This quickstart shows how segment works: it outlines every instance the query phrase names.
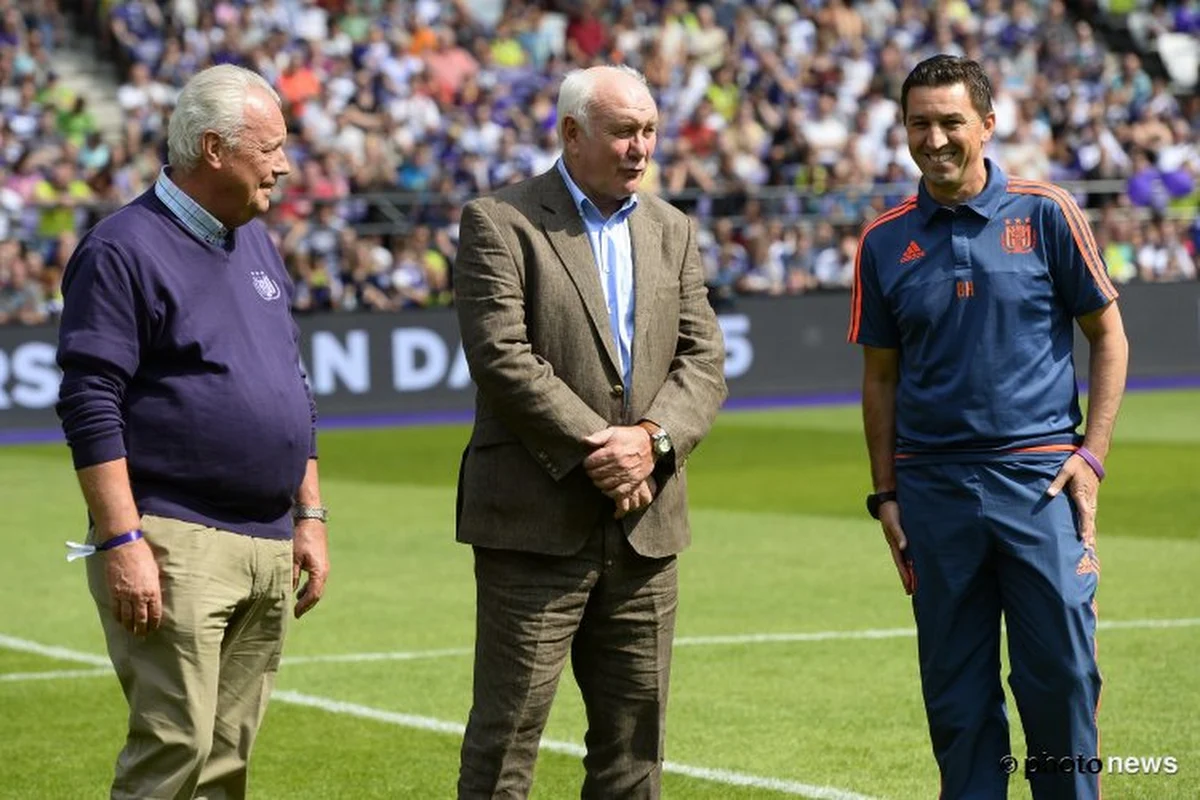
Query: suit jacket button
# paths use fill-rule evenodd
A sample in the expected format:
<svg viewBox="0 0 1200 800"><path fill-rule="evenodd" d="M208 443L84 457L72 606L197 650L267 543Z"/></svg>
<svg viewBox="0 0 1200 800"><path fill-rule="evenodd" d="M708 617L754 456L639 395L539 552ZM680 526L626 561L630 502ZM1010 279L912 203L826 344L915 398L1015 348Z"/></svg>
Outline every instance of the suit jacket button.
<svg viewBox="0 0 1200 800"><path fill-rule="evenodd" d="M624 387L619 384L615 384L611 386L610 392L611 396L615 398L621 398L624 394Z"/></svg>

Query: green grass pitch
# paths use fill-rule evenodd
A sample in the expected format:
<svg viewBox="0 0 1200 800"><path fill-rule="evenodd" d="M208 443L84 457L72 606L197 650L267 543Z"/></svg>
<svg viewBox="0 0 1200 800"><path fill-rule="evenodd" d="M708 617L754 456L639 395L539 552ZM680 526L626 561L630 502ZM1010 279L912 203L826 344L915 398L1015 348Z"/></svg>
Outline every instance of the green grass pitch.
<svg viewBox="0 0 1200 800"><path fill-rule="evenodd" d="M876 525L861 508L868 481L857 407L725 413L690 463L694 544L681 560L681 602L668 725L668 798L868 797L933 798L939 789L921 708L911 614ZM323 492L332 512L332 578L322 606L292 627L278 686L252 761L251 795L261 798L452 798L460 731L469 705L473 604L470 552L453 541L453 491L465 425L327 433L322 438ZM1200 798L1200 494L1195 471L1200 461L1200 392L1163 392L1127 396L1100 499L1100 664L1106 680L1100 715L1102 755L1177 758L1176 775L1104 775L1106 798ZM124 731L124 708L115 679L103 669L103 643L80 565L65 563L63 541L81 537L84 511L63 445L0 449L0 483L5 519L0 537L0 798L101 798ZM577 797L582 770L576 750L584 729L581 703L568 671L561 685L536 775L534 798ZM1024 780L1013 779L1010 797L1029 797ZM1014 707L1014 752L1024 754Z"/></svg>

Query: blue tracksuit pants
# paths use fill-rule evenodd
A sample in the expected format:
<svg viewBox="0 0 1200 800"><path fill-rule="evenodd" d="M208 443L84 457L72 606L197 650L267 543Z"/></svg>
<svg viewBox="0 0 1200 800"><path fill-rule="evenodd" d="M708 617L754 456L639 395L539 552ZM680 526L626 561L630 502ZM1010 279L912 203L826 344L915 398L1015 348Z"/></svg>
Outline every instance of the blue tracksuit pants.
<svg viewBox="0 0 1200 800"><path fill-rule="evenodd" d="M1035 800L1099 797L1099 775L1077 767L1098 755L1097 712L1101 682L1095 659L1095 595L1099 567L1094 551L1081 540L1072 504L1065 490L1053 499L1044 494L1065 458L1065 453L1016 455L974 464L899 463L897 477L900 512L917 581L913 604L917 627L922 687L934 753L942 776L942 797L946 800L1006 798L1008 776L1001 761L1010 751L1009 730L1000 674L1001 614L1006 624L1011 671L1009 680L1026 737L1028 754L1041 765L1067 758L1074 768L1026 770L1026 759L1018 756L1017 776L1028 775Z"/></svg>

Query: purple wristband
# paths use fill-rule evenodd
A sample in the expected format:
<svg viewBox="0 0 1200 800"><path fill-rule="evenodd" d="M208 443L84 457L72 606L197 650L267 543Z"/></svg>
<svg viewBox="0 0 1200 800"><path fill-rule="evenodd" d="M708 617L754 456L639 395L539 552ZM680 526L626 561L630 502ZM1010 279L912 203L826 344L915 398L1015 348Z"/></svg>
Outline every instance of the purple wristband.
<svg viewBox="0 0 1200 800"><path fill-rule="evenodd" d="M1099 459L1085 447L1081 446L1074 453L1079 456L1086 462L1096 475L1099 480L1103 480L1106 474L1103 466Z"/></svg>
<svg viewBox="0 0 1200 800"><path fill-rule="evenodd" d="M107 551L143 538L143 533L139 528L134 530L114 536L96 545L95 547L97 551Z"/></svg>

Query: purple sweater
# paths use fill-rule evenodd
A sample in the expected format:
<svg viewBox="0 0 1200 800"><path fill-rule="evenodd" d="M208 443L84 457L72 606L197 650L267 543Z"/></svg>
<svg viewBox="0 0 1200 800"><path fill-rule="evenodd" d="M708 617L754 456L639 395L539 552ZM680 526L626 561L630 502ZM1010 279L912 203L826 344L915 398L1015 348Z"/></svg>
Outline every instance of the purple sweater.
<svg viewBox="0 0 1200 800"><path fill-rule="evenodd" d="M206 244L189 232L151 190L101 222L83 238L68 264L63 281L64 306L59 335L58 362L64 372L57 409L77 469L126 457L139 511L266 538L291 538L290 509L310 458L316 454L316 409L298 361L298 330L290 314L291 282L264 225L256 220L232 232L225 248Z"/></svg>

